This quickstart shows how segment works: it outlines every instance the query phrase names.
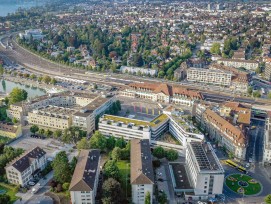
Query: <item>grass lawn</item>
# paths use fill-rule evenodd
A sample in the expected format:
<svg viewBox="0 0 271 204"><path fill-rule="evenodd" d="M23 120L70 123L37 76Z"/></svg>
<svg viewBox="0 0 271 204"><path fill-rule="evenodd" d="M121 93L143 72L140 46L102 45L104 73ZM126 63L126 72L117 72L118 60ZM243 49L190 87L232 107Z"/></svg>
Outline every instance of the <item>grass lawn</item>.
<svg viewBox="0 0 271 204"><path fill-rule="evenodd" d="M16 193L14 191L15 187L11 185L3 183L0 183L0 190L5 190L7 195L9 195L11 199L10 204L14 203L17 199L18 199L20 198L15 195Z"/></svg>
<svg viewBox="0 0 271 204"><path fill-rule="evenodd" d="M131 197L131 193L130 176L130 162L127 160L121 160L117 162L117 165L120 170L121 177L121 181L122 189L124 190L123 194L124 192L125 196L127 191L127 197Z"/></svg>
<svg viewBox="0 0 271 204"><path fill-rule="evenodd" d="M232 190L237 193L238 193L238 189L241 187L238 183L238 181L244 181L248 183L248 186L244 186L244 195L252 195L256 194L260 192L262 187L261 187L260 183L254 183L248 182L253 178L249 176L243 174L243 177L242 174L235 174L228 176L226 179L226 185ZM229 179L231 177L237 180L235 180L233 181Z"/></svg>

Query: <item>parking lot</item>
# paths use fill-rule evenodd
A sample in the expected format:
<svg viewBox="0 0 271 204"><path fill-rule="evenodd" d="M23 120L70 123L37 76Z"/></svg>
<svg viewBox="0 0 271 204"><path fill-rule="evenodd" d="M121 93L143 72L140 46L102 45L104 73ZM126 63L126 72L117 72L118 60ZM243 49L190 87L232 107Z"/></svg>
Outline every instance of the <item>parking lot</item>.
<svg viewBox="0 0 271 204"><path fill-rule="evenodd" d="M26 135L21 137L9 144L9 146L16 148L21 148L27 151L32 149L38 146L44 150L45 152L46 150L47 156L48 158L52 158L59 152L63 150L68 152L72 149L72 145L67 144L63 144L63 143L51 138L47 139L43 139L31 137L28 135Z"/></svg>

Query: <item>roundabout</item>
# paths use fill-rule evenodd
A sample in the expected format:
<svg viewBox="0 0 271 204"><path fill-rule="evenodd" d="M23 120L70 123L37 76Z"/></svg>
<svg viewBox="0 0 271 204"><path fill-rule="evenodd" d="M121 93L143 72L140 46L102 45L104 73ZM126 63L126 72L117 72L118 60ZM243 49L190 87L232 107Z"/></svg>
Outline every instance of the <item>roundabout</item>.
<svg viewBox="0 0 271 204"><path fill-rule="evenodd" d="M231 174L225 178L225 182L226 186L234 192L238 194L245 195L255 195L261 192L262 188L262 187L261 183L249 176L244 174Z"/></svg>

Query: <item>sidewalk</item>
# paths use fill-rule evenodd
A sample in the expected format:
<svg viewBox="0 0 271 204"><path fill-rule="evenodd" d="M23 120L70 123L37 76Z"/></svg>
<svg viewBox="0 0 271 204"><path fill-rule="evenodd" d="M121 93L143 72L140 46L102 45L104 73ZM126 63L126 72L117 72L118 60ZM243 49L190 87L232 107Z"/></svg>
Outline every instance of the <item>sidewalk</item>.
<svg viewBox="0 0 271 204"><path fill-rule="evenodd" d="M31 189L29 190L25 193L20 193L20 192L15 195L22 198L21 202L20 199L15 202L14 204L24 204L33 197L34 194L31 193ZM42 179L38 182L40 185L40 189L38 190L41 190L53 177L53 171L50 172L50 173L46 175L46 180ZM36 185L38 185L37 183Z"/></svg>

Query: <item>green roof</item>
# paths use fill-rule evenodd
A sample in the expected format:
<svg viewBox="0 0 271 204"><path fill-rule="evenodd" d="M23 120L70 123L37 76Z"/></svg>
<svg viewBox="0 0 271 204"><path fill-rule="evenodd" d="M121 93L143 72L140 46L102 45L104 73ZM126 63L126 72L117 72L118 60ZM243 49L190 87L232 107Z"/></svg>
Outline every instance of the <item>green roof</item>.
<svg viewBox="0 0 271 204"><path fill-rule="evenodd" d="M112 120L118 122L122 122L126 124L133 123L137 126L148 126L152 127L157 126L160 122L165 121L168 117L164 114L162 114L160 115L151 121L149 122L141 120L127 118L125 117L116 116L112 115L104 115L104 119L108 120Z"/></svg>

